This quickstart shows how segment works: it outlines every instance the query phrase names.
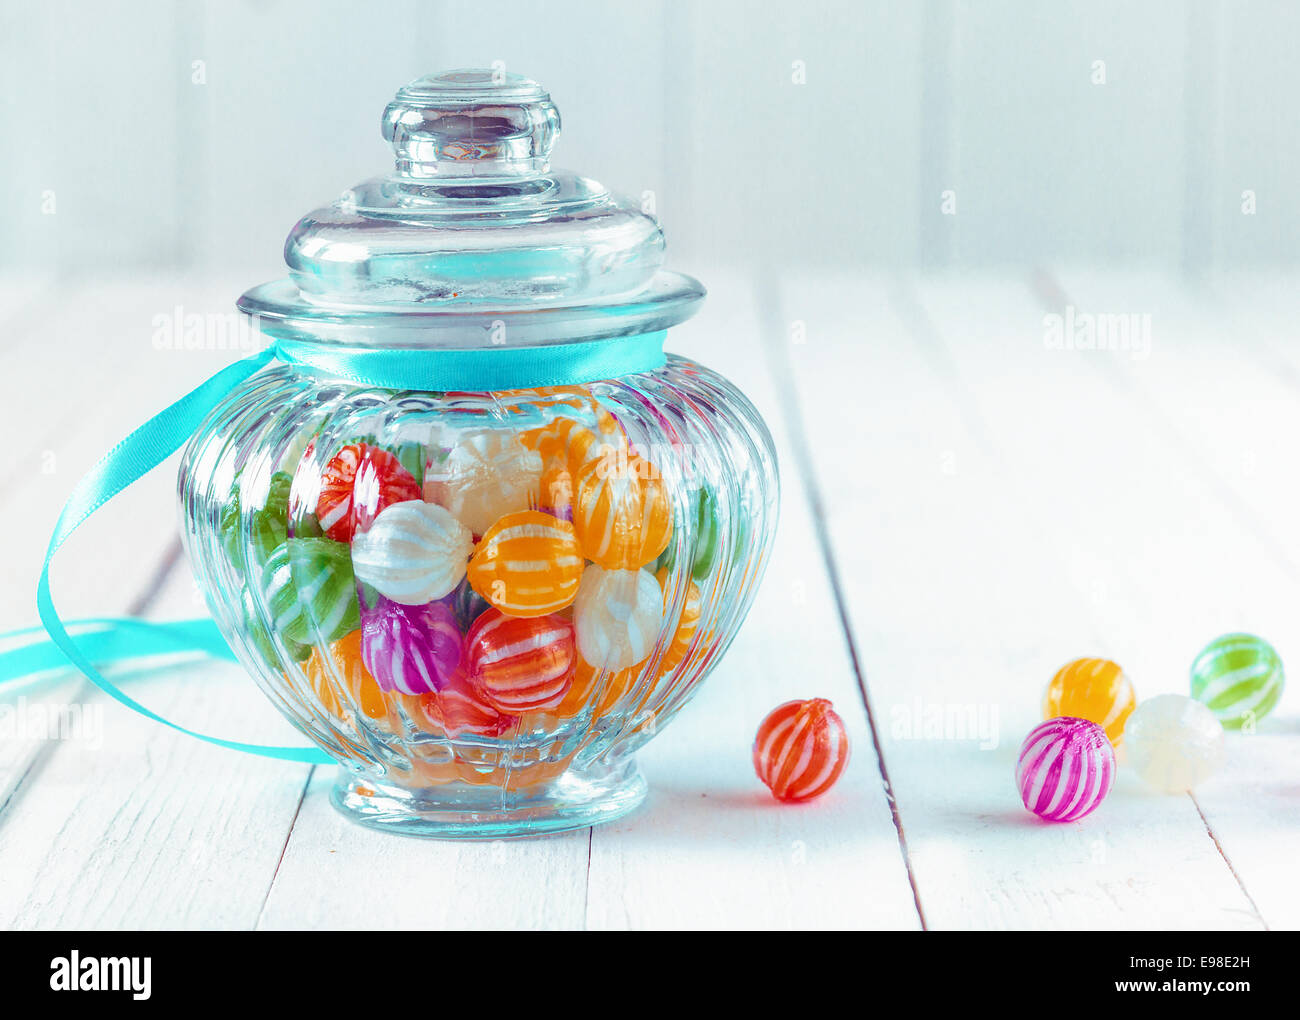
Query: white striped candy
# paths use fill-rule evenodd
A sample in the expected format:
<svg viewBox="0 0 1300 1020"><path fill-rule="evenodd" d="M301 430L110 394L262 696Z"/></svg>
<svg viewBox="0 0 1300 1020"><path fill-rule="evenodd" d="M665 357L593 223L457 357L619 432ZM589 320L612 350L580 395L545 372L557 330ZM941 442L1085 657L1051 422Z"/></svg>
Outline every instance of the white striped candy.
<svg viewBox="0 0 1300 1020"><path fill-rule="evenodd" d="M385 508L366 531L355 535L352 544L352 559L355 576L393 601L406 605L423 605L445 596L455 589L465 575L467 562L473 547L472 534L445 507L411 499Z"/></svg>

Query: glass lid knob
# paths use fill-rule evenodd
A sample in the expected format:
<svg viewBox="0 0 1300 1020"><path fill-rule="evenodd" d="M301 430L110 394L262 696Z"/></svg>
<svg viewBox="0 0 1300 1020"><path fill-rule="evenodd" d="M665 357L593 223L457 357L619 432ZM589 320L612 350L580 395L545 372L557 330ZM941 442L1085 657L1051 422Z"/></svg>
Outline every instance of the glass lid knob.
<svg viewBox="0 0 1300 1020"><path fill-rule="evenodd" d="M423 77L403 87L385 109L382 134L393 146L399 178L516 178L536 176L549 170L549 154L560 129L560 116L547 91L536 82L519 75L497 70L458 70Z"/></svg>

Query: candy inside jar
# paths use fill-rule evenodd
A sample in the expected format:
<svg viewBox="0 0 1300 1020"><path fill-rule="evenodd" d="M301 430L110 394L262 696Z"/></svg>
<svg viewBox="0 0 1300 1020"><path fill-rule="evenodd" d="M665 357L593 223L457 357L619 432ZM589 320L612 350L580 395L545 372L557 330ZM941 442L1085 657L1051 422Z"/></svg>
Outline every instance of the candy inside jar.
<svg viewBox="0 0 1300 1020"><path fill-rule="evenodd" d="M249 290L239 307L257 316L282 362L238 385L192 438L180 473L186 544L213 614L232 647L278 709L346 769L334 791L334 803L362 823L429 836L495 836L554 831L616 817L637 805L645 791L633 754L683 707L733 638L755 594L775 526L777 483L770 436L751 404L721 376L662 350L666 329L691 315L704 295L695 280L662 270L663 235L655 219L591 181L548 167L559 119L544 90L523 78L455 71L417 81L399 92L383 122L398 157L396 174L359 185L347 200L303 217L285 247L291 278Z"/></svg>

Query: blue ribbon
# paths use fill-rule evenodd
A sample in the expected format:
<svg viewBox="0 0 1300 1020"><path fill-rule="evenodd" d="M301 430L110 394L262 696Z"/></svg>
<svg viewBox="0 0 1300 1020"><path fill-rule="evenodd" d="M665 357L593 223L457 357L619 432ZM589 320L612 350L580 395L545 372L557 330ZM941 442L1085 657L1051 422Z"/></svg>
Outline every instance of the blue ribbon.
<svg viewBox="0 0 1300 1020"><path fill-rule="evenodd" d="M281 339L274 345L275 356L284 362L362 385L405 390L482 392L583 384L658 369L666 363L663 348L665 331L596 341L525 348L503 345L467 350L363 348Z"/></svg>
<svg viewBox="0 0 1300 1020"><path fill-rule="evenodd" d="M17 680L71 662L102 691L132 710L190 736L226 748L295 762L330 763L334 760L318 748L250 744L202 734L168 720L131 698L98 671L93 663L188 651L234 660L234 656L210 618L158 623L126 618L100 618L71 622L79 632L74 641L57 610L50 591L49 569L55 553L97 509L176 452L233 389L276 358L286 363L367 386L405 390L480 392L580 384L652 370L664 365L663 332L535 348L494 347L476 350L403 350L344 347L281 339L269 349L228 366L129 435L106 454L74 488L54 528L37 585L37 610L50 642L30 643L0 654L0 683ZM34 635L37 627L0 635L0 639Z"/></svg>

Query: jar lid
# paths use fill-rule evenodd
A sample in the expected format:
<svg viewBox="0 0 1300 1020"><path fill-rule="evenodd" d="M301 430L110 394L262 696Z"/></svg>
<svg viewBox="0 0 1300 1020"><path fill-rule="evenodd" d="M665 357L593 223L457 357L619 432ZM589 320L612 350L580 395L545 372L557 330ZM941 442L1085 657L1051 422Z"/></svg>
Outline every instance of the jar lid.
<svg viewBox="0 0 1300 1020"><path fill-rule="evenodd" d="M461 70L423 77L400 89L383 114L382 128L396 155L394 172L359 184L330 205L305 215L290 232L284 249L290 277L248 290L237 303L243 312L259 317L261 330L275 337L372 346L473 348L504 344L531 346L654 332L683 321L696 311L705 291L695 279L663 270L664 235L655 217L588 178L550 168L550 153L560 129L559 113L543 86L519 75L483 70Z"/></svg>

